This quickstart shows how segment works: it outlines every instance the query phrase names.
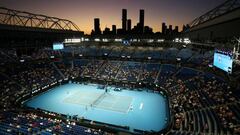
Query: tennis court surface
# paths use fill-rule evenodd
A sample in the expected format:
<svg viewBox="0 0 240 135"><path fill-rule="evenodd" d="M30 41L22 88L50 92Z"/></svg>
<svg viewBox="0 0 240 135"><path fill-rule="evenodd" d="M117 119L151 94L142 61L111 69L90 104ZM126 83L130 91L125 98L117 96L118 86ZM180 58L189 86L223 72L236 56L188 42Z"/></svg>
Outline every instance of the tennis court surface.
<svg viewBox="0 0 240 135"><path fill-rule="evenodd" d="M110 93L107 93L102 90L99 90L99 92L85 91L79 91L72 94L65 98L64 101L66 103L81 105L85 106L86 107L94 107L108 110L113 111L119 112L126 113L129 111L130 105L132 101L132 97L126 96L122 96L114 95Z"/></svg>
<svg viewBox="0 0 240 135"><path fill-rule="evenodd" d="M133 91L128 89L124 89L121 91L113 91L114 87L109 87L109 92L106 93L104 89L99 89L97 84L80 84L68 83L70 84L61 85L30 99L23 104L33 108L38 108L49 111L63 114L68 115L76 115L79 117L83 117L90 120L116 125L125 126L129 126L131 131L135 129L150 131L159 131L165 128L167 121L169 117L168 111L167 100L162 95L154 93L143 91Z"/></svg>

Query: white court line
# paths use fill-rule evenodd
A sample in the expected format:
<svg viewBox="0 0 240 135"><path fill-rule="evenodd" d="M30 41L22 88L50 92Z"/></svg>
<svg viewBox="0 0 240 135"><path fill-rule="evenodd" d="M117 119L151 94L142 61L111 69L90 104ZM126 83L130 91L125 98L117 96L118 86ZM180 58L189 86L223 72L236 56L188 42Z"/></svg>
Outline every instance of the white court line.
<svg viewBox="0 0 240 135"><path fill-rule="evenodd" d="M142 101L139 107L140 110L142 110L144 103L143 105Z"/></svg>
<svg viewBox="0 0 240 135"><path fill-rule="evenodd" d="M113 109L113 106L115 106L115 104L116 104L118 99L115 99L113 103L113 104L112 103L110 108ZM117 98L118 98L118 97L117 96Z"/></svg>
<svg viewBox="0 0 240 135"><path fill-rule="evenodd" d="M114 111L113 107L114 108L113 106L115 106L116 102L117 104L120 97L116 97L116 100L115 98L113 105L112 103L110 108L113 112ZM128 113L128 109L126 112L116 111L115 112L121 113L125 114Z"/></svg>
<svg viewBox="0 0 240 135"><path fill-rule="evenodd" d="M128 113L128 112L130 109L134 100L134 98L131 98L131 101L127 109L123 111L124 110L119 110L117 109L116 111L115 105L116 107L117 103L121 102L120 99L121 101L121 97L114 95L110 95L112 94L108 95L106 95L101 102L108 103L110 104L106 106L104 104L102 105L99 104L95 106L95 108L100 109L109 110L107 111L112 111L125 114ZM110 97L112 96L115 98L109 102L110 100L108 99L109 97L110 96ZM107 96L107 99L109 100L104 99L106 98Z"/></svg>
<svg viewBox="0 0 240 135"><path fill-rule="evenodd" d="M130 110L131 105L133 108L133 105L132 105L134 101L135 98L132 98L132 100L127 111L127 114Z"/></svg>
<svg viewBox="0 0 240 135"><path fill-rule="evenodd" d="M81 115L81 117L85 117L84 116L87 112L87 110L85 110ZM88 107L88 109L89 109L89 108Z"/></svg>

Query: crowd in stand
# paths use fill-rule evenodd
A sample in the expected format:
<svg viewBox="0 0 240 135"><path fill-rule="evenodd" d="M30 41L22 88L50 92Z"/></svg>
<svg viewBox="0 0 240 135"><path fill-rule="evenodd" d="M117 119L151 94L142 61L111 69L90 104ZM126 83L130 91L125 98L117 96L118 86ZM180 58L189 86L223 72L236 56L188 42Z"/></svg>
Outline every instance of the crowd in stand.
<svg viewBox="0 0 240 135"><path fill-rule="evenodd" d="M116 60L74 59L71 62L62 60L56 61L43 59L22 63L18 61L14 61L14 56L10 55L9 57L13 57L10 61L2 61L5 65L1 68L0 75L0 82L1 94L0 107L3 108L0 113L0 134L8 127L7 133L18 132L25 133L25 132L46 134L51 133L58 133L63 134L66 132L74 134L71 130L77 128L75 124L61 121L55 121L54 119L46 118L37 114L25 113L18 114L9 112L14 106L16 99L37 89L55 82L61 79L83 77L95 77L99 79L108 80L128 81L138 83L155 83L163 88L167 92L171 104L170 106L173 117L173 127L169 134L185 133L196 134L204 133L217 134L223 133L235 134L240 133L240 111L239 98L240 96L233 94L234 93L230 86L223 80L209 73L200 72L196 70L188 69L181 66L147 62L137 62ZM79 131L91 134L102 134L104 132L88 128L82 127ZM50 51L42 56L56 55L61 56L61 53L55 53ZM42 123L47 122L48 127L42 127ZM12 116L6 120L6 115ZM34 130L36 127L42 130ZM199 58L195 55L193 59ZM201 59L202 63L206 62ZM188 74L184 74L186 70ZM14 130L14 128L18 129L20 130Z"/></svg>
<svg viewBox="0 0 240 135"><path fill-rule="evenodd" d="M49 115L37 113L38 112L20 112L16 113L12 112L2 112L4 113L0 113L0 134L4 134L8 135L15 134L37 134L46 135L57 134L70 135L68 134L76 135L80 135L78 134L85 135L103 135L101 134L107 135L111 135L112 133L105 132L100 130L100 129L87 128L76 124L76 121L71 120L63 121L62 119L56 118L55 119L55 114L49 114Z"/></svg>
<svg viewBox="0 0 240 135"><path fill-rule="evenodd" d="M97 78L102 79L112 80L115 79L116 74L117 76L118 70L122 62L116 61L106 61L106 63L105 63L103 68L100 69L97 75Z"/></svg>
<svg viewBox="0 0 240 135"><path fill-rule="evenodd" d="M170 81L170 79L165 88L169 93L172 103L173 112L175 115L175 121L174 130L182 130L187 132L192 131L190 132L195 132L199 123L200 127L199 132L204 132L209 125L205 125L204 123L200 124L199 120L204 120L204 118L201 119L199 115L203 117L201 113L205 113L206 109L210 109L211 113L215 115L215 116L210 115L209 117L213 117L212 125L218 124L219 133L228 134L235 134L239 133L240 117L237 117L240 113L238 109L233 113L231 109L236 109L236 108L229 108L228 105L237 104L239 101L237 97L233 94L228 85L220 80L219 80L214 77L210 79L211 78L207 78L197 76L189 80ZM170 86L169 83L173 83L177 86ZM192 79L195 82L190 84L189 86L188 81L193 82ZM212 133L215 133L215 131L211 130ZM188 127L185 130L184 127ZM202 112L197 112L200 110ZM192 115L187 115L190 113ZM194 128L192 127L197 126Z"/></svg>

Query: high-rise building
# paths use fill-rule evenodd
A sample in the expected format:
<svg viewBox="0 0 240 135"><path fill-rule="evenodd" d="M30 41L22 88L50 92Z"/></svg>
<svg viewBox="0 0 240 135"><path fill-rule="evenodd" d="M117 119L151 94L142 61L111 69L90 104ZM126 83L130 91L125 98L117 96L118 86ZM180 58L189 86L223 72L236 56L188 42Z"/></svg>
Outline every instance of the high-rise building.
<svg viewBox="0 0 240 135"><path fill-rule="evenodd" d="M172 25L169 25L169 29L168 34L170 34L170 36L173 32Z"/></svg>
<svg viewBox="0 0 240 135"><path fill-rule="evenodd" d="M111 28L106 27L104 31L103 32L104 35L110 35L111 34L110 29Z"/></svg>
<svg viewBox="0 0 240 135"><path fill-rule="evenodd" d="M117 33L116 25L112 25L112 34L114 35L118 34Z"/></svg>
<svg viewBox="0 0 240 135"><path fill-rule="evenodd" d="M100 23L100 19L99 18L95 18L94 21L94 34L98 34L96 35L101 34Z"/></svg>
<svg viewBox="0 0 240 135"><path fill-rule="evenodd" d="M144 34L152 34L153 32L152 28L148 27L150 26L145 26L144 29Z"/></svg>
<svg viewBox="0 0 240 135"><path fill-rule="evenodd" d="M177 26L176 25L174 30L176 34L177 33L179 32L179 27Z"/></svg>
<svg viewBox="0 0 240 135"><path fill-rule="evenodd" d="M169 30L172 31L172 25L169 25Z"/></svg>
<svg viewBox="0 0 240 135"><path fill-rule="evenodd" d="M165 35L166 35L167 27L165 23L162 23L162 34Z"/></svg>
<svg viewBox="0 0 240 135"><path fill-rule="evenodd" d="M139 22L140 32L143 33L144 33L144 10L142 8L140 11Z"/></svg>
<svg viewBox="0 0 240 135"><path fill-rule="evenodd" d="M131 23L131 19L128 19L127 22L127 31L131 31L132 28Z"/></svg>
<svg viewBox="0 0 240 135"><path fill-rule="evenodd" d="M186 26L184 25L183 24L182 31L185 31L186 30Z"/></svg>
<svg viewBox="0 0 240 135"><path fill-rule="evenodd" d="M127 25L127 9L122 9L122 30L125 31L126 31Z"/></svg>

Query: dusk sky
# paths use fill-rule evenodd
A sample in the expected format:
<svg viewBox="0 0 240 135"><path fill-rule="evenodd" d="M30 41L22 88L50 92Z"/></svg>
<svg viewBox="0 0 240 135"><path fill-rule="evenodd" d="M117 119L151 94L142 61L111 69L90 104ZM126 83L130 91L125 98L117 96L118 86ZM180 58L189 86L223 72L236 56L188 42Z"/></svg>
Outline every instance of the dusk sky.
<svg viewBox="0 0 240 135"><path fill-rule="evenodd" d="M117 28L121 28L121 10L124 8L128 10L128 18L132 20L132 26L136 25L138 21L139 15L139 9L145 9L145 25L152 27L154 32L161 31L161 23L166 21L167 25L171 24L174 26L178 25L181 31L183 24L187 24L195 18L203 14L217 6L227 0L0 0L0 6L18 10L21 10L44 15L53 16L60 18L68 19L72 21L79 26L80 29L86 33L89 34L93 28L93 18L100 18L101 27L102 31L106 26L111 28L112 24L116 24Z"/></svg>

